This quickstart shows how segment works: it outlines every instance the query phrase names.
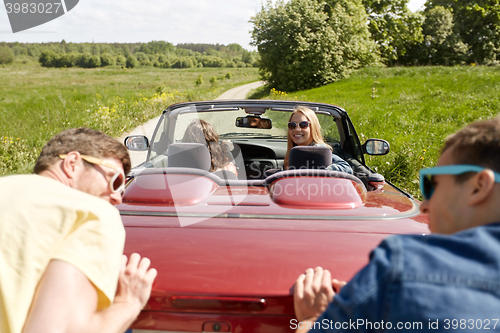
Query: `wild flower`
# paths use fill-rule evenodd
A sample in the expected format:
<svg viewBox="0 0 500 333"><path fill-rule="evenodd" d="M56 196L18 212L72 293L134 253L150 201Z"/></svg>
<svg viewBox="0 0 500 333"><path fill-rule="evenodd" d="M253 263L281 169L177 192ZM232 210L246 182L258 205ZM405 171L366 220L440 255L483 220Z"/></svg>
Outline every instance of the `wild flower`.
<svg viewBox="0 0 500 333"><path fill-rule="evenodd" d="M274 88L272 88L270 92L270 95L275 96L287 96L287 93L283 91L280 91Z"/></svg>

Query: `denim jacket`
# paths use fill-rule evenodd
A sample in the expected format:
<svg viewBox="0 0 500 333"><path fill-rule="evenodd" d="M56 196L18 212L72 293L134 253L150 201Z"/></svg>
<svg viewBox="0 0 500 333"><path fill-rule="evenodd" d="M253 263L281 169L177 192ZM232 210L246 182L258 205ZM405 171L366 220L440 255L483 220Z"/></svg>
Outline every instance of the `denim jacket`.
<svg viewBox="0 0 500 333"><path fill-rule="evenodd" d="M383 241L370 255L370 261L336 296L325 312L320 316L311 332L357 331L362 332L387 332L399 330L438 332L465 331L474 332L486 330L500 332L500 222L473 228L451 235L414 235L392 236Z"/></svg>

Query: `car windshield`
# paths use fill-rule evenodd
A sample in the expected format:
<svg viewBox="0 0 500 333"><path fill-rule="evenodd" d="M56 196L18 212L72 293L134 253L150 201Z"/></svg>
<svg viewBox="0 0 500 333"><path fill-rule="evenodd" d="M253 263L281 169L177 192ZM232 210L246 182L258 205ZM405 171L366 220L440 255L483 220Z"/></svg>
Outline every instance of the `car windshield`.
<svg viewBox="0 0 500 333"><path fill-rule="evenodd" d="M163 124L157 132L153 142L157 142L162 138L173 138L172 142L182 142L182 139L189 124L199 119L205 120L210 123L218 134L220 139L236 139L254 137L257 139L262 138L287 139L287 124L291 114L290 112L268 110L260 116L271 119L273 127L269 129L237 127L235 122L238 117L244 117L248 115L242 108L237 110L207 112L191 112L179 114L175 120L175 126L172 128ZM317 114L321 127L321 131L325 141L336 143L340 142L340 137L336 122L333 116L325 114ZM169 129L174 131L171 133L167 133ZM163 119L166 122L168 118Z"/></svg>
<svg viewBox="0 0 500 333"><path fill-rule="evenodd" d="M287 147L287 127L293 108L278 110L268 107L252 110L242 107L235 106L216 108L217 104L212 108L204 109L195 104L167 111L160 121L152 141L149 156L150 167L165 167L169 165L167 161L167 149L172 144L186 142L203 142L199 140L194 141L186 139L190 125L204 121L209 123L218 136L220 143L229 141L242 148L242 157L247 164L257 162L263 163L269 167L278 168L282 167ZM342 140L338 128L342 123L341 118L326 112L316 112L321 127L321 131L325 141L333 147L339 147ZM272 124L269 128L247 127L237 125L237 119L244 119L248 116L255 118L270 119ZM245 165L245 169L249 169L250 165ZM237 168L243 169L243 166Z"/></svg>
<svg viewBox="0 0 500 333"><path fill-rule="evenodd" d="M271 119L273 124L271 129L236 127L235 122L237 117L243 117L248 116L243 109L233 111L215 112L202 112L181 114L177 119L174 136L175 138L175 142L181 142L187 126L193 121L200 119L204 120L211 124L219 135L220 138L225 138L236 139L243 137L255 136L256 138L261 137L276 137L286 139L286 122L283 127L279 125L281 118L288 116L285 112L267 111L263 116Z"/></svg>

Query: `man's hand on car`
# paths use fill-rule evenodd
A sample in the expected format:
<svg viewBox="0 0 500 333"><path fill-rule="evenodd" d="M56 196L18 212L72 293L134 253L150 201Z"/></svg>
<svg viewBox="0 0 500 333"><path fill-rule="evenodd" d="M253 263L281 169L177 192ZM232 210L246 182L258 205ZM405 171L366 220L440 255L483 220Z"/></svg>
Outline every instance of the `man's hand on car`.
<svg viewBox="0 0 500 333"><path fill-rule="evenodd" d="M338 292L346 283L345 281L331 280L331 274L328 270L324 270L320 267L316 267L315 269L310 268L306 270L305 274L301 274L296 281L294 291L294 304L296 317L299 322L314 322L326 309L329 303L332 301L335 294L334 287Z"/></svg>
<svg viewBox="0 0 500 333"><path fill-rule="evenodd" d="M115 303L126 303L136 308L138 314L145 305L150 296L151 288L157 274L157 270L153 268L149 269L151 263L148 258L141 258L138 253L131 254L127 265L127 257L123 255L122 267L121 267L115 300Z"/></svg>

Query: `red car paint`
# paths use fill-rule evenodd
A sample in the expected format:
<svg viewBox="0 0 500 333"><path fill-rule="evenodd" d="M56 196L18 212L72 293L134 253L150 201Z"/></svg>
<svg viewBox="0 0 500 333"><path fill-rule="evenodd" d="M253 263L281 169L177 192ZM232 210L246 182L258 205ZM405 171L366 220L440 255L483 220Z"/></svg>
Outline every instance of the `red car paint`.
<svg viewBox="0 0 500 333"><path fill-rule="evenodd" d="M129 184L122 204L119 207L127 233L125 253L137 252L150 258L158 273L149 302L132 327L137 329L171 331L292 332L290 320L294 318L293 301L293 286L297 277L309 267L321 266L331 271L333 276L340 280L349 280L368 260L368 253L388 235L405 233L422 234L428 233L426 217L418 214L418 204L387 184L376 191L367 192L348 179L306 177L281 179L267 186L220 186L204 176L149 174L134 178ZM301 185L324 183L333 186L338 185L338 191L329 195L312 195L312 191L298 192ZM276 185L290 185L287 192L276 193ZM178 187L175 194L168 190L171 184ZM340 186L350 189L350 194L341 193ZM190 186L181 186L188 181Z"/></svg>

